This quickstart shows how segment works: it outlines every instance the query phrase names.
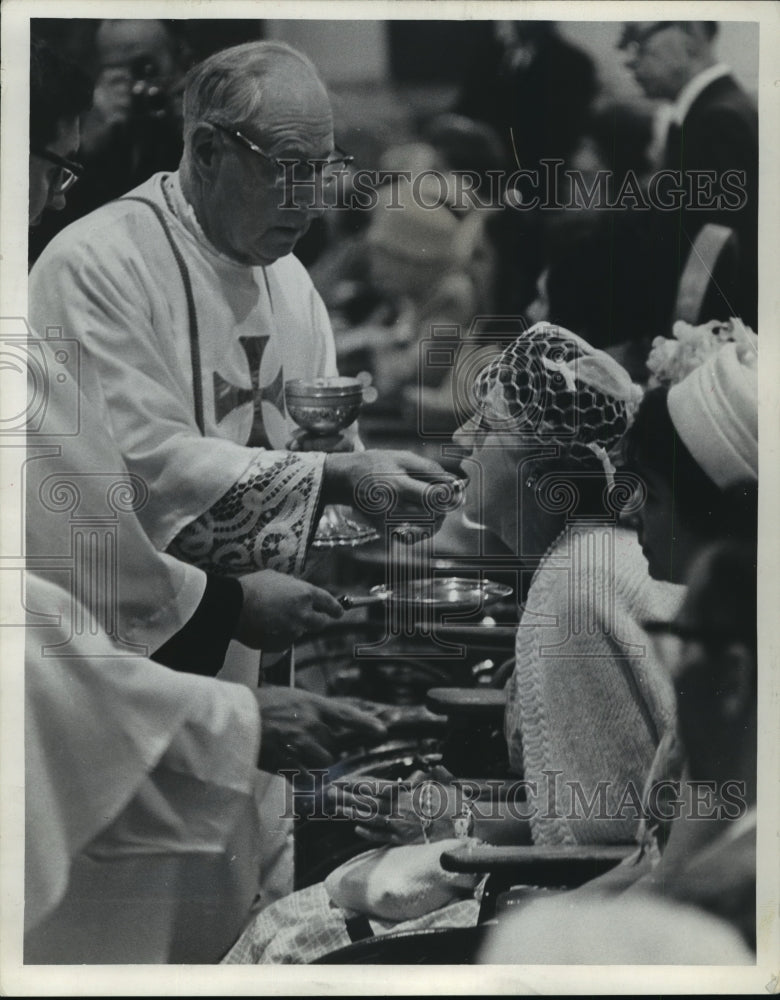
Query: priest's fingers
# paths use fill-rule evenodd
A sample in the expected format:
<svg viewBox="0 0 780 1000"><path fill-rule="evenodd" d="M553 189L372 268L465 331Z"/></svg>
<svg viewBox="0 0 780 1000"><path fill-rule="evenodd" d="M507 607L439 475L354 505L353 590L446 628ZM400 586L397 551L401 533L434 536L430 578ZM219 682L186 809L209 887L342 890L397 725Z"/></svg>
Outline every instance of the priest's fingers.
<svg viewBox="0 0 780 1000"><path fill-rule="evenodd" d="M342 729L378 740L387 737L387 727L373 714L365 711L340 698L318 698L320 717L329 725L336 726Z"/></svg>
<svg viewBox="0 0 780 1000"><path fill-rule="evenodd" d="M308 582L270 570L263 570L240 578L243 595L242 607L234 638L253 648L276 650L287 648L304 634L318 631L343 615L343 610L336 599L326 591Z"/></svg>
<svg viewBox="0 0 780 1000"><path fill-rule="evenodd" d="M319 615L326 615L332 619L338 619L342 617L344 610L335 597L325 590L317 587L312 587L311 598L312 610Z"/></svg>

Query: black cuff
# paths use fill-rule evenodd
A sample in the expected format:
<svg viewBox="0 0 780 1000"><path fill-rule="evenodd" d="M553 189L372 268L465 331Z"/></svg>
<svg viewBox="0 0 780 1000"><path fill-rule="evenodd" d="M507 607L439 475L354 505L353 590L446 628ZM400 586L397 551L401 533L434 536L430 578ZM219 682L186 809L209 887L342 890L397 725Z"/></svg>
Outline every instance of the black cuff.
<svg viewBox="0 0 780 1000"><path fill-rule="evenodd" d="M157 650L151 657L154 661L176 670L207 676L215 676L222 667L229 643L233 637L243 605L243 591L238 579L218 577L209 574L202 599L193 615L183 628Z"/></svg>

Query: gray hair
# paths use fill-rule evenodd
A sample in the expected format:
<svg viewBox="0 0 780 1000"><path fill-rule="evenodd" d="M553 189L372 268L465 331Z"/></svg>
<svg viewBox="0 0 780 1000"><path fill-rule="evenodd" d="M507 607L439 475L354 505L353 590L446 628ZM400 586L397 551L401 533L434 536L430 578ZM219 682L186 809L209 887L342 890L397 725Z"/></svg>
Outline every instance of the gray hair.
<svg viewBox="0 0 780 1000"><path fill-rule="evenodd" d="M285 43L274 41L259 41L244 44L219 51L194 67L186 77L183 107L185 144L187 145L197 125L207 120L215 123L240 127L256 120L262 111L265 80L286 60L298 61L319 81L319 76L312 62L302 53Z"/></svg>

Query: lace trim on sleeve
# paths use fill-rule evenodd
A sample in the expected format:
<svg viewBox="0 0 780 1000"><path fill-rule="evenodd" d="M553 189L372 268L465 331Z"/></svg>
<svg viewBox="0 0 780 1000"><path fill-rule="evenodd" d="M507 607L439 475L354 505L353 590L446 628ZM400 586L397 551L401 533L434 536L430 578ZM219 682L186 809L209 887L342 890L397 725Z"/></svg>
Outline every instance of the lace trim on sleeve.
<svg viewBox="0 0 780 1000"><path fill-rule="evenodd" d="M239 575L259 569L271 569L290 574L302 572L307 542L317 508L325 456L318 453L282 455L259 451L256 457L238 481L206 512L183 529L170 545L169 552L178 558L219 575Z"/></svg>

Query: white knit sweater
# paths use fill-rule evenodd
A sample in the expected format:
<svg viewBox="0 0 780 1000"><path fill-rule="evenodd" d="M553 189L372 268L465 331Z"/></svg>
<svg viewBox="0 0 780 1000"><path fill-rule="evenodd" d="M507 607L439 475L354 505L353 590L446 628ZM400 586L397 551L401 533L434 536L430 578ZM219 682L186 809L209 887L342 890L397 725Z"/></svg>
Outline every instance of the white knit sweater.
<svg viewBox="0 0 780 1000"><path fill-rule="evenodd" d="M569 525L544 555L532 582L517 633L515 671L509 682L505 726L512 768L528 782L528 806L535 843L631 842L639 819L636 808L660 738L674 721L674 691L663 667L657 661L640 623L647 619L670 619L677 611L685 588L652 580L634 533L618 526L580 522ZM583 802L594 802L590 815Z"/></svg>

